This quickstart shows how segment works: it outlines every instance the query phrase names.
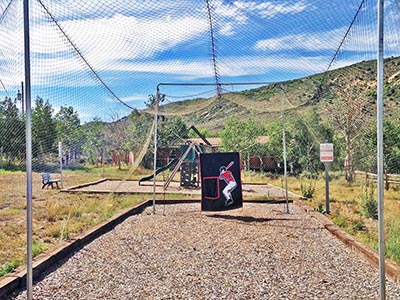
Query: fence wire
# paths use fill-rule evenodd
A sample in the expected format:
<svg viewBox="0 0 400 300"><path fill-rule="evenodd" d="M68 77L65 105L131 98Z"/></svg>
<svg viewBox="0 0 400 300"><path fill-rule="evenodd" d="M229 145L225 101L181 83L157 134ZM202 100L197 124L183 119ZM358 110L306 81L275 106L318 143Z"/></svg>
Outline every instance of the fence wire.
<svg viewBox="0 0 400 300"><path fill-rule="evenodd" d="M211 0L207 1L174 0L158 1L75 1L33 0L31 4L31 68L34 198L43 201L48 195L42 187L42 173L50 173L53 178L62 178L63 188L104 178L136 180L153 169L154 104L157 85L164 82L189 84L185 86L173 85L161 88L162 101L159 112L159 166L166 165L189 138L199 138L189 127L194 126L208 138L217 140L217 149L224 151L241 151L245 168L269 172L282 172L282 90L287 123L288 157L292 173L321 171L323 167L319 161L319 143L328 141L335 143L335 161L331 168L350 176L356 171L376 172L376 1L366 0L305 1L281 3L254 1ZM0 188L3 194L0 199L0 211L17 204L23 207L25 192L25 128L22 0L0 0ZM385 10L385 168L387 173L400 173L400 88L399 1L388 1ZM52 216L52 204L35 216L36 224L43 222L42 216L54 226L53 236L63 238L72 209L65 209L65 217L59 220ZM242 82L272 82L268 85L234 85ZM0 259L0 266L13 257L12 250ZM190 86L191 83L216 83L216 86ZM114 198L115 188L108 200ZM233 83L222 86L217 83Z"/></svg>

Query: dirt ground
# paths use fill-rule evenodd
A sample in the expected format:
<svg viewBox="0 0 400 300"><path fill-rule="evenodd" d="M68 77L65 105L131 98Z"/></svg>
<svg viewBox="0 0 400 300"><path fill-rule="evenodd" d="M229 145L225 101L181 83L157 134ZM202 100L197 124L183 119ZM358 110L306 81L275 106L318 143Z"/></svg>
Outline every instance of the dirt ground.
<svg viewBox="0 0 400 300"><path fill-rule="evenodd" d="M89 184L72 187L65 189L66 192L81 192L104 193L108 193L112 192L117 193L152 193L154 188L153 185L153 181L145 182L139 185L137 181L104 180L103 181L99 181ZM269 200L274 200L285 199L285 190L281 188L268 184L259 185L255 184L242 184L243 197L262 197ZM156 194L174 194L197 195L201 196L201 188L185 188L180 186L179 182L171 182L169 186L164 190L164 182L156 182ZM300 196L288 191L288 199L299 199Z"/></svg>

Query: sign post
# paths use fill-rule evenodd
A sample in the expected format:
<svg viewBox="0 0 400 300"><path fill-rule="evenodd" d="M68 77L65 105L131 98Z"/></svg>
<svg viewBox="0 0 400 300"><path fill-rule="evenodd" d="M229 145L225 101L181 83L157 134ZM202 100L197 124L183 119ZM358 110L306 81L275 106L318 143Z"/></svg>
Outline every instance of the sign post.
<svg viewBox="0 0 400 300"><path fill-rule="evenodd" d="M333 144L331 143L323 143L321 144L320 145L320 161L324 163L325 167L325 182L326 202L326 213L328 214L330 213L329 188L329 175L328 171L330 162L333 162L334 158L333 151Z"/></svg>

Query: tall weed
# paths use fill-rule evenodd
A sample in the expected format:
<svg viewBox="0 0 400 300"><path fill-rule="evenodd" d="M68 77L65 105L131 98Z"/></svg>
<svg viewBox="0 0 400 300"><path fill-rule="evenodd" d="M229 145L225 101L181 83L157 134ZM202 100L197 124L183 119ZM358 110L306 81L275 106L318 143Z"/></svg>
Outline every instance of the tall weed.
<svg viewBox="0 0 400 300"><path fill-rule="evenodd" d="M378 218L378 203L376 198L375 197L375 185L372 183L367 183L364 187L363 192L360 196L361 200L361 207L362 213L365 217L370 218L377 220Z"/></svg>
<svg viewBox="0 0 400 300"><path fill-rule="evenodd" d="M315 193L316 187L316 183L318 179L318 175L311 173L303 173L300 177L300 186L301 192L303 197L307 199L313 198Z"/></svg>
<svg viewBox="0 0 400 300"><path fill-rule="evenodd" d="M394 218L391 218L388 222L387 226L386 249L387 256L393 260L397 263L400 264L400 237L399 239L400 231L400 221Z"/></svg>

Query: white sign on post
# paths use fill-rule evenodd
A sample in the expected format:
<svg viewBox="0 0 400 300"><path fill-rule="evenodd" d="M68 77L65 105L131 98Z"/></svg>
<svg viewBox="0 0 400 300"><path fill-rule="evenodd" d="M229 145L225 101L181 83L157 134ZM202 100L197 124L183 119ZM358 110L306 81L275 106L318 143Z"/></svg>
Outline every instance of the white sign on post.
<svg viewBox="0 0 400 300"><path fill-rule="evenodd" d="M323 162L333 162L334 158L333 149L333 144L331 143L321 143L320 146L320 161Z"/></svg>

